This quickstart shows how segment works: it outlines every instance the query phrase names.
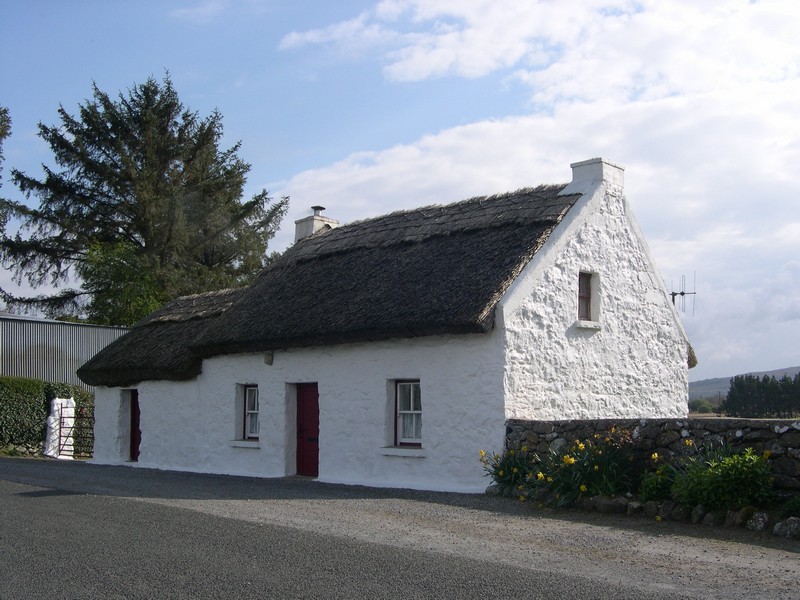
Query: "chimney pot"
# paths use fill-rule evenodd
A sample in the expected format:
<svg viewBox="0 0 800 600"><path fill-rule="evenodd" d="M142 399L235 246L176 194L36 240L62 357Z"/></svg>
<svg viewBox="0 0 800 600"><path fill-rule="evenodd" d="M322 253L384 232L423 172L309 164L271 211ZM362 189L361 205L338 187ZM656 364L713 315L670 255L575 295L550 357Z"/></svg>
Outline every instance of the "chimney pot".
<svg viewBox="0 0 800 600"><path fill-rule="evenodd" d="M302 219L295 221L296 228L295 233L295 242L310 236L323 229L331 229L339 226L339 222L322 215L321 211L325 210L324 206L316 205L311 207L313 214Z"/></svg>

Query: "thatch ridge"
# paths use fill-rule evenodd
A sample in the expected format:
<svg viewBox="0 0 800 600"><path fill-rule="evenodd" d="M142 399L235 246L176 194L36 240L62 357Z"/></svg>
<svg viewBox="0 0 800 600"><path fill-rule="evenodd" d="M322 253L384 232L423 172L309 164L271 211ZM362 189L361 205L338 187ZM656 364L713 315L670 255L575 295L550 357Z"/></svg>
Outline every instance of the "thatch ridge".
<svg viewBox="0 0 800 600"><path fill-rule="evenodd" d="M567 200L576 196L558 196L567 184L558 184L524 188L511 192L489 196L477 196L460 202L443 205L434 204L410 210L400 210L380 216L352 222L340 227L324 230L295 244L283 257L290 261L315 260L321 256L342 253L356 248L385 247L405 243L419 243L431 237L452 235L482 229L534 222L556 224L572 204Z"/></svg>

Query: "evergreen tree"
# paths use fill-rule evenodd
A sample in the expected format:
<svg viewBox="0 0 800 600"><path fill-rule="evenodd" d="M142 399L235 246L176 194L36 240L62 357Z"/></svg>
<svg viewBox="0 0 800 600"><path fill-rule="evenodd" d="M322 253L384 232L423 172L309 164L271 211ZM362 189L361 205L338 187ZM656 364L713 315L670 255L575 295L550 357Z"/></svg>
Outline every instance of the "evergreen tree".
<svg viewBox="0 0 800 600"><path fill-rule="evenodd" d="M39 136L50 145L58 170L45 166L42 180L12 169L12 180L27 197L35 196L41 205L34 209L21 202L0 199L0 214L21 219L23 234L8 235L5 220L1 221L0 260L13 270L18 281L26 280L35 287L48 283L57 286L67 282L72 268L82 284L81 289L65 289L51 296L16 298L0 290L4 300L11 306L40 308L52 316L66 313L99 323L132 324L176 296L248 284L267 263L267 247L289 205L286 197L274 203L265 189L248 201L241 201L249 165L238 157L240 142L228 149L220 148L222 117L217 110L205 119L183 107L168 75L160 83L152 78L114 99L93 85L93 98L80 105L77 117L59 107L59 126L39 125Z"/></svg>
<svg viewBox="0 0 800 600"><path fill-rule="evenodd" d="M725 400L721 406L719 411L729 416L757 418L791 418L800 413L800 373L792 379L785 374L779 381L773 376L765 375L761 378L753 375L740 375L732 378L730 388Z"/></svg>

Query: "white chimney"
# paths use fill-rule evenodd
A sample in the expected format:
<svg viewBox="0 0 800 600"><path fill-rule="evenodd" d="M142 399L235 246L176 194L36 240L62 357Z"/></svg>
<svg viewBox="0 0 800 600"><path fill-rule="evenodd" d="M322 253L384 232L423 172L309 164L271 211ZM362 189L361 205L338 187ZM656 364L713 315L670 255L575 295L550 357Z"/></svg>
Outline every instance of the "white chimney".
<svg viewBox="0 0 800 600"><path fill-rule="evenodd" d="M572 171L572 181L566 189L561 193L583 193L591 187L598 184L603 183L623 187L624 183L624 168L621 166L601 158L595 158L570 164Z"/></svg>
<svg viewBox="0 0 800 600"><path fill-rule="evenodd" d="M326 208L321 206L312 206L313 215L295 221L296 228L295 237L295 242L310 236L323 229L331 229L339 226L339 222L321 215L321 212Z"/></svg>

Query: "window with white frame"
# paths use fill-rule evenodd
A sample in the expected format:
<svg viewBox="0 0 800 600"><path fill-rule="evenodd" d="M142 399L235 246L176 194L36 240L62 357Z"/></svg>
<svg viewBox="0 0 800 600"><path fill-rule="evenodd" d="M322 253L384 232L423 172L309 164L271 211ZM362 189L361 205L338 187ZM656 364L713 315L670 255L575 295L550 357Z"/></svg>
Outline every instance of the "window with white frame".
<svg viewBox="0 0 800 600"><path fill-rule="evenodd" d="M421 446L422 440L422 415L421 390L419 380L397 380L395 384L395 446Z"/></svg>
<svg viewBox="0 0 800 600"><path fill-rule="evenodd" d="M243 417L242 421L243 425L242 435L242 439L249 440L257 440L259 437L259 406L258 387L255 385L245 385L243 388L244 395L243 402Z"/></svg>

